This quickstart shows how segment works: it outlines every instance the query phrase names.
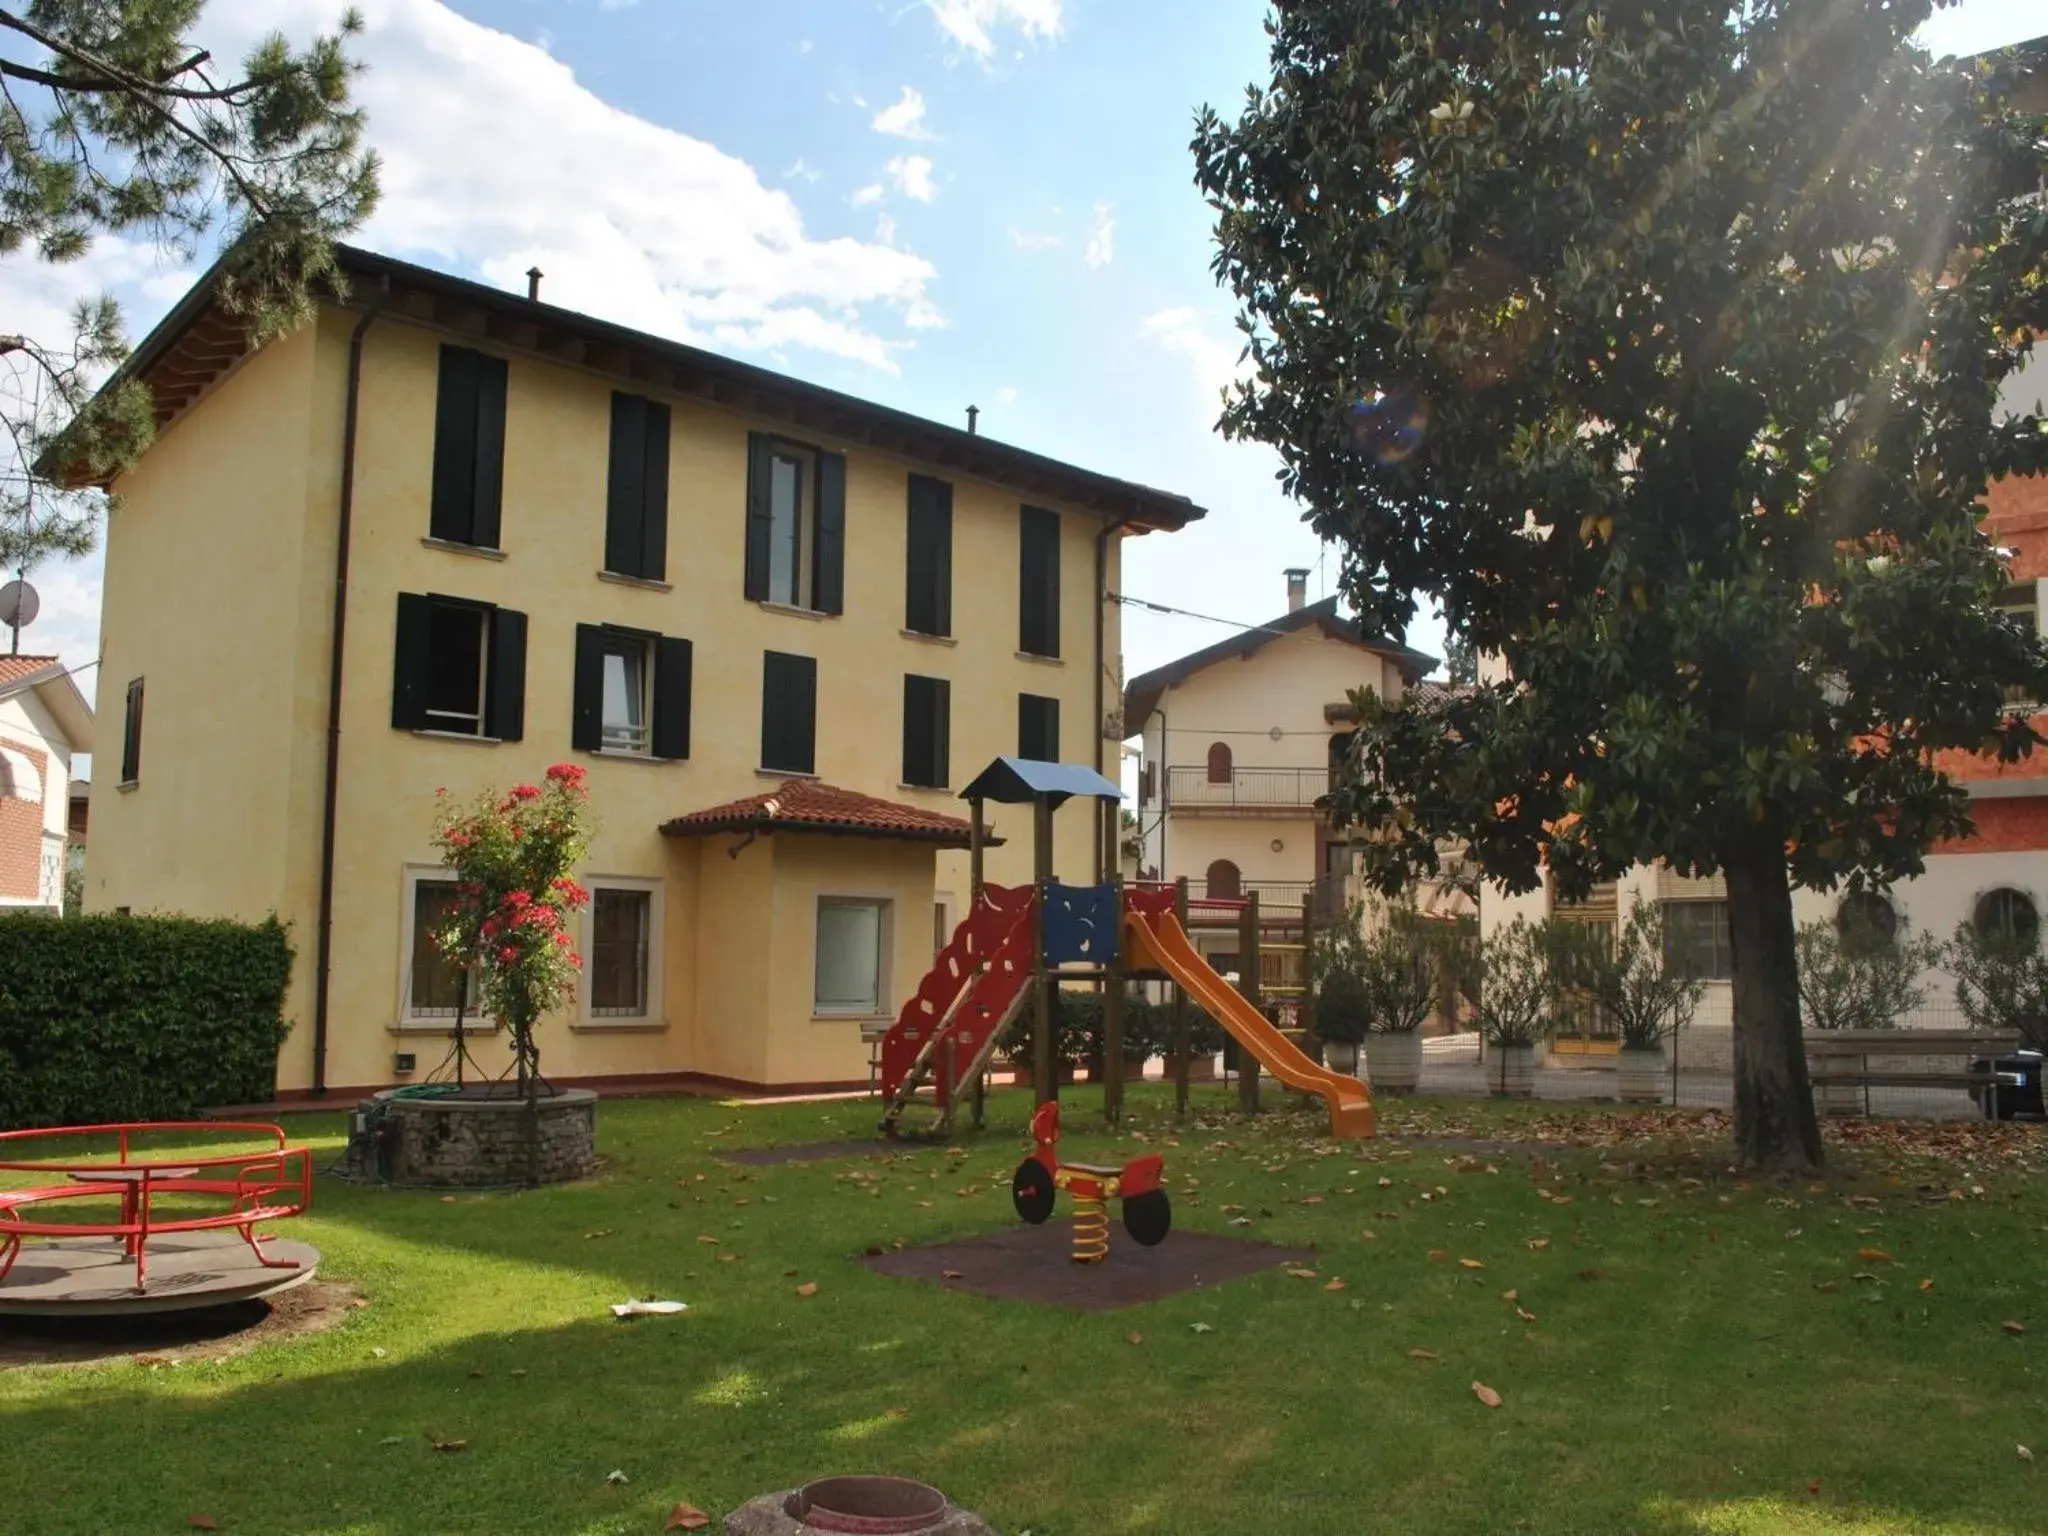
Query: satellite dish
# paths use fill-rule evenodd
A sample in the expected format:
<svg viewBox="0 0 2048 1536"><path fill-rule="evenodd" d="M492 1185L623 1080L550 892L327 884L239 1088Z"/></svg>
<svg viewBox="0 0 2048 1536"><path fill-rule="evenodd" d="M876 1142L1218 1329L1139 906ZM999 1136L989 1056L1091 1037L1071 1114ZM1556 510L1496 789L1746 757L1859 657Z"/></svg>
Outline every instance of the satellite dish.
<svg viewBox="0 0 2048 1536"><path fill-rule="evenodd" d="M40 599L35 589L23 580L13 580L0 587L0 624L15 630L23 629L35 621L40 609Z"/></svg>

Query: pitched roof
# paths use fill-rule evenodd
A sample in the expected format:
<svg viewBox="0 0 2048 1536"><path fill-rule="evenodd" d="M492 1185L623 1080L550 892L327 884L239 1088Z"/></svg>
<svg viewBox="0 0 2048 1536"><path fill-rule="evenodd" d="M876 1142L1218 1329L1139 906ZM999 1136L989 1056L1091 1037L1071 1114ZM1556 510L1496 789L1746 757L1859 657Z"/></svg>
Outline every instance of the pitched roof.
<svg viewBox="0 0 2048 1536"><path fill-rule="evenodd" d="M863 444L932 467L1004 486L1027 498L1040 498L1128 522L1137 530L1173 530L1204 516L1204 509L1182 496L1084 469L974 433L883 406L728 357L353 246L339 245L335 256L352 285L347 307L449 332L454 341L490 345L605 375L625 389L669 391L807 433ZM141 343L110 382L141 376L155 395L159 433L251 352L250 329L215 302L223 263L217 262Z"/></svg>
<svg viewBox="0 0 2048 1536"><path fill-rule="evenodd" d="M1220 661L1251 654L1275 638L1318 626L1330 637L1395 660L1405 681L1413 684L1436 666L1438 659L1383 638L1365 633L1355 619L1343 617L1337 611L1338 598L1333 595L1195 652L1132 679L1125 689L1123 721L1127 734L1137 734L1166 690Z"/></svg>
<svg viewBox="0 0 2048 1536"><path fill-rule="evenodd" d="M927 843L946 848L968 848L972 837L969 821L848 790L812 779L789 779L772 791L676 817L659 827L665 836L688 837L733 832L795 832L854 836ZM985 846L1000 845L1001 839L984 837Z"/></svg>
<svg viewBox="0 0 2048 1536"><path fill-rule="evenodd" d="M1055 809L1073 796L1122 800L1122 791L1095 770L1084 766L999 755L961 793L960 799L986 799L1004 803L1031 803L1043 795Z"/></svg>
<svg viewBox="0 0 2048 1536"><path fill-rule="evenodd" d="M37 673L58 668L58 658L51 656L33 656L11 655L0 657L0 689L12 684L25 682Z"/></svg>
<svg viewBox="0 0 2048 1536"><path fill-rule="evenodd" d="M94 713L69 669L55 656L0 656L0 699L32 690L53 718L73 751L90 752L93 746Z"/></svg>

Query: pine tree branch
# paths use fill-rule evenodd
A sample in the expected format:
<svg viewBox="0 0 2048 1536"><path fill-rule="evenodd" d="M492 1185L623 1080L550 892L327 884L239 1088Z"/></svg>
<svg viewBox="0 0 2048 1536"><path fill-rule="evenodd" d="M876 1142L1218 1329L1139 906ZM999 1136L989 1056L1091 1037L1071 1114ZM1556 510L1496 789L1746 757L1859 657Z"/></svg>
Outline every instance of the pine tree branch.
<svg viewBox="0 0 2048 1536"><path fill-rule="evenodd" d="M196 70L212 57L209 50L200 50L155 81L124 70L9 11L0 8L0 27L19 31L65 59L92 73L86 76L63 75L0 59L0 73L58 90L89 93L139 93L199 101L232 101L258 88L262 82L252 79L226 86L195 89L170 83Z"/></svg>

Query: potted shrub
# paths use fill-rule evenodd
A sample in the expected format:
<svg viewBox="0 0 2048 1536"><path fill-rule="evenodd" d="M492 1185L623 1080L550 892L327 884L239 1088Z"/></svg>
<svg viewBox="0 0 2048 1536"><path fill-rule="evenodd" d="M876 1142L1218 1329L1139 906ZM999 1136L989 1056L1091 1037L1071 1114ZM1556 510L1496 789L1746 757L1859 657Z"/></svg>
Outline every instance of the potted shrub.
<svg viewBox="0 0 2048 1536"><path fill-rule="evenodd" d="M1324 973L1315 989L1315 1030L1323 1046L1324 1065L1337 1072L1355 1076L1358 1064L1358 1047L1365 1038L1371 1022L1370 1005L1363 979L1350 967L1334 967Z"/></svg>
<svg viewBox="0 0 2048 1536"><path fill-rule="evenodd" d="M1801 925L1797 932L1798 982L1803 1030L1815 1031L1893 1029L1901 1017L1925 1003L1924 973L1942 958L1942 947L1929 936L1910 937L1901 920L1895 933L1852 917L1853 907L1846 907L1838 922L1816 921ZM1825 1115L1850 1115L1864 1110L1864 1089L1855 1083L1815 1083L1815 1108Z"/></svg>
<svg viewBox="0 0 2048 1536"><path fill-rule="evenodd" d="M1993 1072L2016 1074L2022 1081L2002 1089L1985 1109L2003 1119L2044 1112L2042 1052L2048 1052L2048 954L2043 953L2038 925L2005 932L1981 930L1967 919L1956 930L1943 960L1955 978L1956 1002L1973 1030L1986 1033L2017 1033L2023 1055L1973 1060L1970 1069L1988 1083ZM1981 1101L1982 1090L1973 1086L1971 1093Z"/></svg>
<svg viewBox="0 0 2048 1536"><path fill-rule="evenodd" d="M1407 1094L1419 1088L1421 1068L1421 1030L1436 1002L1435 954L1419 926L1422 919L1410 909L1382 908L1377 915L1378 924L1361 946L1360 971L1367 997L1371 1032L1367 1040L1369 1079L1377 1091Z"/></svg>
<svg viewBox="0 0 2048 1536"><path fill-rule="evenodd" d="M1553 994L1545 932L1519 917L1481 941L1481 983L1476 1009L1476 1028L1497 1062L1491 1075L1496 1095L1525 1098L1534 1095L1536 1046L1551 1029Z"/></svg>
<svg viewBox="0 0 2048 1536"><path fill-rule="evenodd" d="M1619 1035L1618 1094L1625 1103L1662 1103L1670 1078L1666 1042L1690 1021L1705 993L1705 982L1670 965L1666 946L1664 913L1661 904L1635 900L1618 935L1590 925L1559 925L1578 928L1584 937L1567 944L1569 955L1561 981L1585 994Z"/></svg>

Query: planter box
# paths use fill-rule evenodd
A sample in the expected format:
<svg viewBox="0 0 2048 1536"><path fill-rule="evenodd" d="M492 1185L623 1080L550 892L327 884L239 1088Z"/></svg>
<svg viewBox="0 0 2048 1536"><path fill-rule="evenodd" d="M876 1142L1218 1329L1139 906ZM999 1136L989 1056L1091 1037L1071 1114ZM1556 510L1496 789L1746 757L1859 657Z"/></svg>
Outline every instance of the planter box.
<svg viewBox="0 0 2048 1536"><path fill-rule="evenodd" d="M1536 1047L1532 1044L1489 1045L1488 1053L1492 1058L1488 1065L1486 1075L1488 1086L1495 1095L1516 1098L1532 1098L1534 1093L1536 1067L1535 1063Z"/></svg>
<svg viewBox="0 0 2048 1536"><path fill-rule="evenodd" d="M1365 1046L1369 1081L1376 1092L1396 1094L1412 1093L1419 1087L1422 1058L1422 1043L1419 1031L1375 1032L1368 1036Z"/></svg>
<svg viewBox="0 0 2048 1536"><path fill-rule="evenodd" d="M1851 1083L1822 1083L1813 1085L1816 1111L1822 1116L1845 1117L1862 1115L1865 1110L1865 1090L1862 1085Z"/></svg>
<svg viewBox="0 0 2048 1536"><path fill-rule="evenodd" d="M1358 1048L1354 1043L1329 1040L1323 1040L1322 1045L1323 1064L1331 1071L1344 1075L1356 1076L1358 1063Z"/></svg>
<svg viewBox="0 0 2048 1536"><path fill-rule="evenodd" d="M1669 1059L1665 1047L1660 1043L1644 1047L1623 1046L1617 1054L1618 1096L1625 1103L1659 1104L1663 1102L1670 1082Z"/></svg>

